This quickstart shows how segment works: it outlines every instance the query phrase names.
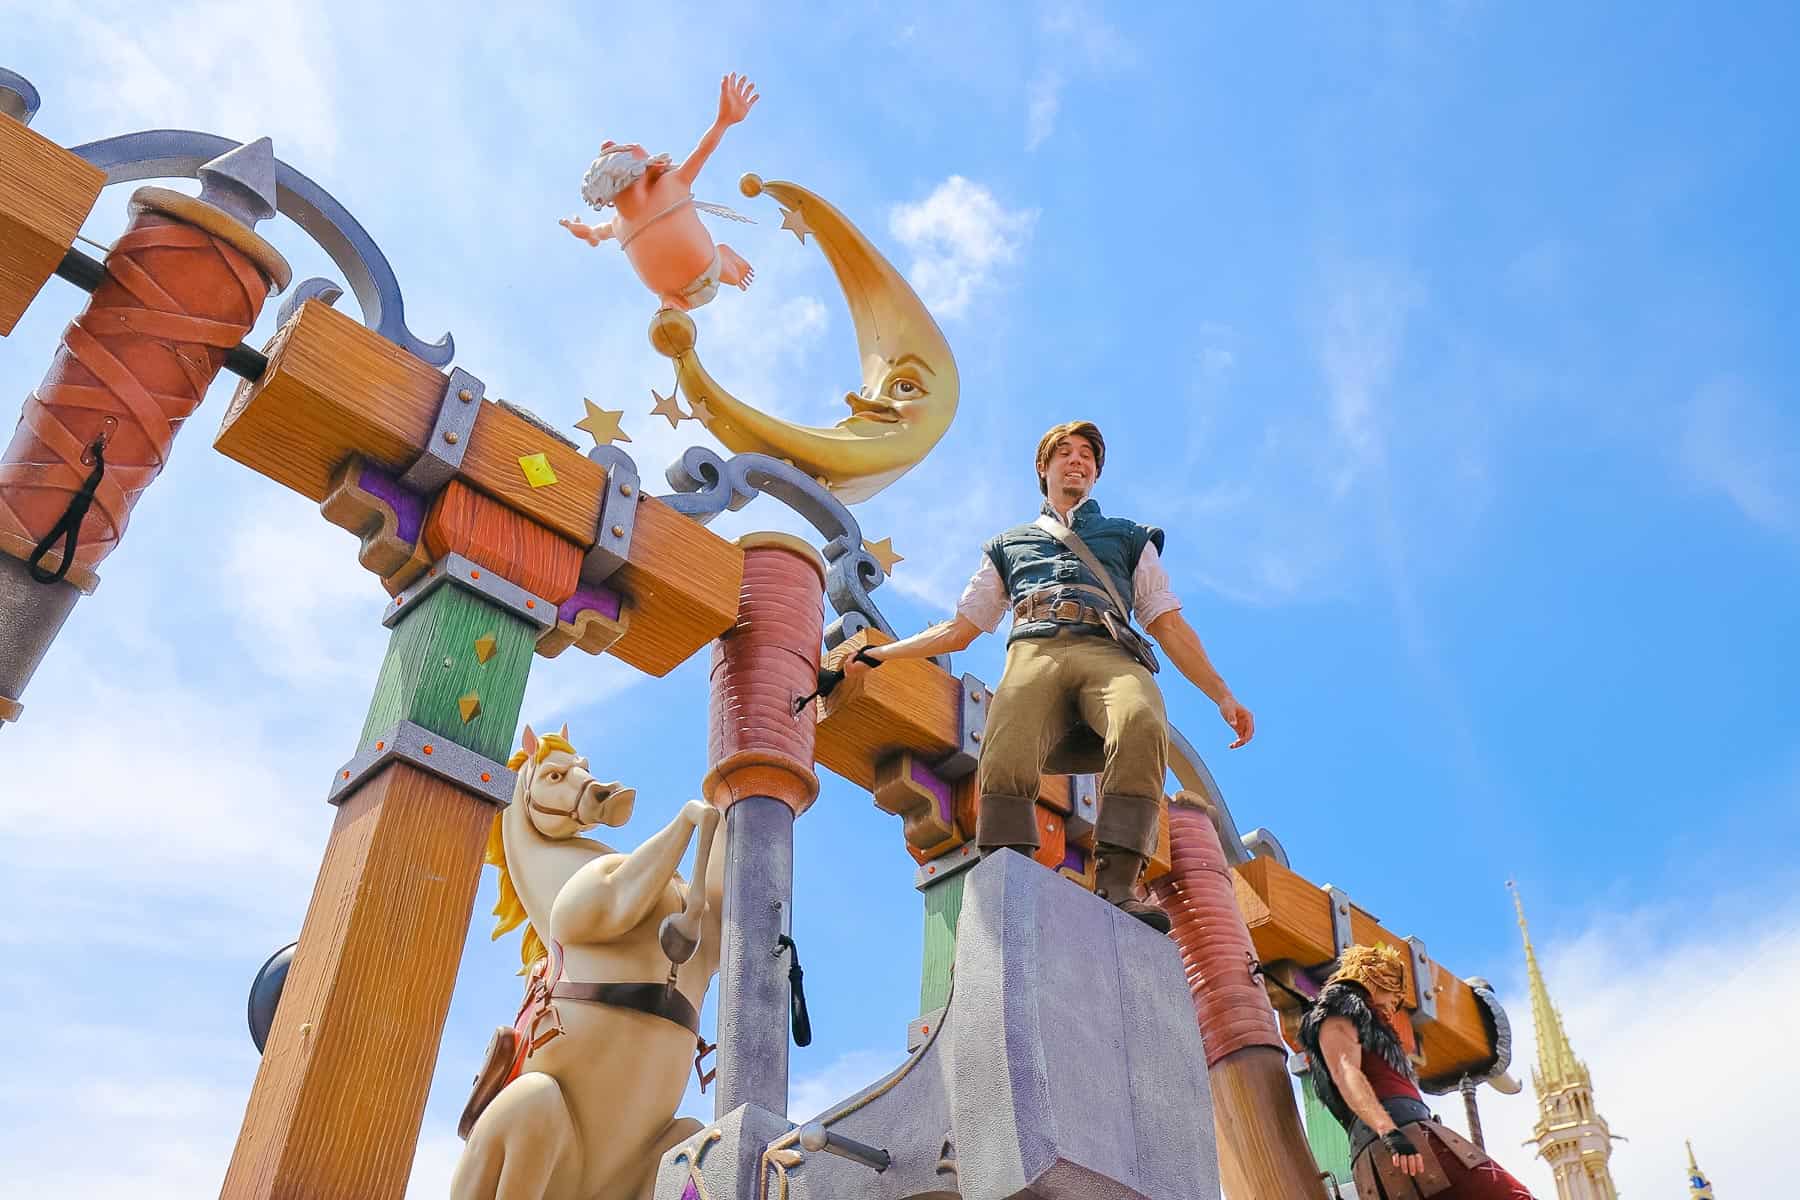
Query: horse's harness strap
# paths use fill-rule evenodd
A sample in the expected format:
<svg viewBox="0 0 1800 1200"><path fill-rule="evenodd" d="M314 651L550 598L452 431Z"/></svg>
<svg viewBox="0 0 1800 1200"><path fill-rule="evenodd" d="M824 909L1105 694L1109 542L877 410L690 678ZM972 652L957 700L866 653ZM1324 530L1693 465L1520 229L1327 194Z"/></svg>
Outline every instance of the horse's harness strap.
<svg viewBox="0 0 1800 1200"><path fill-rule="evenodd" d="M552 999L566 999L596 1003L635 1010L666 1019L684 1027L698 1037L700 1026L699 1012L684 995L667 983L598 983L561 981L550 990Z"/></svg>

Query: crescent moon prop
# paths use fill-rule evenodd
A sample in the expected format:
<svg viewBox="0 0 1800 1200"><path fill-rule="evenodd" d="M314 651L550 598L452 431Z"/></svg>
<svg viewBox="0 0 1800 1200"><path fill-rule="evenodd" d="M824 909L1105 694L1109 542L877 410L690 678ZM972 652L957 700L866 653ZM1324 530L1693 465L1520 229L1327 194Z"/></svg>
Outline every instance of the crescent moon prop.
<svg viewBox="0 0 1800 1200"><path fill-rule="evenodd" d="M695 325L687 314L668 309L656 313L649 333L653 347L675 362L679 385L698 419L731 451L763 453L788 462L819 480L847 505L868 499L919 463L946 432L956 412L961 386L951 349L931 315L907 281L840 211L810 191L795 184L745 175L739 185L748 198L766 192L785 205L785 226L798 232L812 231L837 277L853 319L863 367L862 391L845 395L852 414L831 428L804 426L776 418L737 398L711 376L697 356Z"/></svg>

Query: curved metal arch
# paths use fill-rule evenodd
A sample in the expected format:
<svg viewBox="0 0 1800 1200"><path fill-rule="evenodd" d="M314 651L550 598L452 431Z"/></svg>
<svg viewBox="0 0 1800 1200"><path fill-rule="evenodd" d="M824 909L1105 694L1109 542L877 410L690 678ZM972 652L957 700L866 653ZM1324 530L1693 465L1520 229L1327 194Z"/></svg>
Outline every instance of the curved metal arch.
<svg viewBox="0 0 1800 1200"><path fill-rule="evenodd" d="M826 645L834 646L860 630L873 626L891 637L898 636L869 594L887 578L878 560L864 548L861 527L847 506L805 472L772 456L753 452L738 454L727 460L704 446L690 447L665 473L676 493L658 499L704 525L725 511L739 511L759 494L769 494L809 521L827 540L821 551L828 565L826 593L839 617L826 632ZM948 671L948 655L935 660Z"/></svg>
<svg viewBox="0 0 1800 1200"><path fill-rule="evenodd" d="M454 356L454 340L448 332L433 344L422 341L406 327L404 299L393 269L375 241L348 210L316 182L278 158L276 163L277 211L293 220L324 250L345 277L362 310L365 325L434 367L448 366ZM72 152L106 172L108 185L158 178L198 178L198 168L242 144L227 137L193 131L163 129L115 136L73 147ZM315 294L332 285L329 281L309 280L300 285L301 293Z"/></svg>

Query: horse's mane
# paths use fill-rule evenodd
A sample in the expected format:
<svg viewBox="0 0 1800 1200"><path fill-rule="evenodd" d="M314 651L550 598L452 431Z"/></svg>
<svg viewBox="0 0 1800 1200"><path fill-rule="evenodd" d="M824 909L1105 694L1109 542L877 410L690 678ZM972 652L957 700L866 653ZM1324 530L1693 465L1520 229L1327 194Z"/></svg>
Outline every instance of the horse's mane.
<svg viewBox="0 0 1800 1200"><path fill-rule="evenodd" d="M486 863L495 867L498 873L498 900L492 912L499 920L491 936L495 941L521 924L527 925L521 944L522 974L526 974L534 963L548 954L537 931L528 923L528 915L511 878L506 858L502 826L502 814L497 814L490 828L485 855ZM558 733L537 735L538 746L532 761L539 764L552 752L559 751L574 754L575 750L566 737ZM528 752L520 748L508 761L508 768L516 771L526 763Z"/></svg>

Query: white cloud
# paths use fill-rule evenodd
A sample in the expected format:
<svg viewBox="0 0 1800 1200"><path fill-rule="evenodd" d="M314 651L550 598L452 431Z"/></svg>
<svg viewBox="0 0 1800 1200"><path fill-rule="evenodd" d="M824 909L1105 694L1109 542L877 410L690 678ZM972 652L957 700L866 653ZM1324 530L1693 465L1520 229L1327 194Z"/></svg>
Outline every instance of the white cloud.
<svg viewBox="0 0 1800 1200"><path fill-rule="evenodd" d="M78 6L31 6L30 15L48 38L81 48L92 79L104 83L76 94L47 93L46 104L87 113L94 122L93 138L147 128L191 128L247 140L266 135L274 137L277 155L316 170L331 163L340 145L337 75L328 22L320 6L305 0L276 0L252 6L221 0L181 0L158 8L154 21L138 19L141 7L116 0L98 0Z"/></svg>
<svg viewBox="0 0 1800 1200"><path fill-rule="evenodd" d="M1008 210L986 186L952 174L919 203L896 206L890 217L890 229L914 256L909 277L932 312L942 318L962 316L975 296L992 282L997 270L1016 261L1032 233L1039 214L1037 209Z"/></svg>
<svg viewBox="0 0 1800 1200"><path fill-rule="evenodd" d="M1800 1054L1800 1025L1786 1017L1781 1003L1800 989L1800 912L1789 889L1758 896L1719 896L1693 904L1661 906L1601 918L1571 940L1537 941L1550 996L1560 1006L1570 1044L1591 1069L1597 1108L1623 1140L1615 1144L1610 1167L1621 1194L1631 1196L1682 1195L1688 1137L1721 1196L1783 1195L1793 1171L1779 1152L1794 1104L1781 1066ZM1530 1137L1537 1110L1528 1076L1536 1055L1529 1002L1517 976L1502 996L1516 1033L1515 1073L1527 1086L1511 1099L1482 1088L1478 1097L1488 1150L1542 1198L1555 1195L1549 1170L1519 1144ZM1465 1129L1461 1099L1454 1094L1434 1101L1434 1107L1455 1129Z"/></svg>
<svg viewBox="0 0 1800 1200"><path fill-rule="evenodd" d="M1390 386L1405 337L1407 316L1420 300L1419 289L1403 275L1390 270L1363 266L1344 268L1330 290L1319 346L1320 363L1327 385L1331 426L1348 460L1337 476L1337 487L1344 492L1364 469L1383 465L1386 456L1385 437L1387 415L1380 406Z"/></svg>
<svg viewBox="0 0 1800 1200"><path fill-rule="evenodd" d="M889 1051L870 1049L855 1050L843 1054L819 1071L790 1078L788 1111L791 1119L802 1123L876 1082L898 1067L907 1057L902 1047Z"/></svg>
<svg viewBox="0 0 1800 1200"><path fill-rule="evenodd" d="M1778 534L1800 533L1800 508L1796 504L1794 480L1800 477L1800 445L1784 431L1777 409L1737 377L1723 376L1712 380L1699 390L1686 407L1679 445L1680 463L1689 477L1700 485L1723 493L1749 521Z"/></svg>
<svg viewBox="0 0 1800 1200"><path fill-rule="evenodd" d="M1136 64L1137 49L1089 3L1067 2L1050 5L1042 13L1037 27L1041 62L1027 86L1027 150L1035 150L1054 133L1065 89L1077 77L1108 75Z"/></svg>

